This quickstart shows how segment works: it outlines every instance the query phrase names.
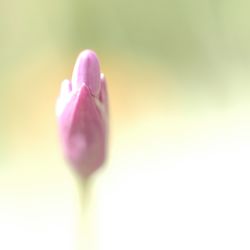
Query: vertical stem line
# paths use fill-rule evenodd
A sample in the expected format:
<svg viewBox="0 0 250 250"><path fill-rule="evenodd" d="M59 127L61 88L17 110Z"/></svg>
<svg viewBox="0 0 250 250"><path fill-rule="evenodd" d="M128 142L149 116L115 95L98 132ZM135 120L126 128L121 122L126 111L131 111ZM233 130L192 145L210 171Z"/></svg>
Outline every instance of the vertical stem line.
<svg viewBox="0 0 250 250"><path fill-rule="evenodd" d="M95 250L94 245L93 225L92 220L93 215L92 213L93 209L92 202L92 195L91 189L92 183L89 177L85 179L78 179L78 187L80 206L79 225L79 231L77 240L78 244L77 250Z"/></svg>

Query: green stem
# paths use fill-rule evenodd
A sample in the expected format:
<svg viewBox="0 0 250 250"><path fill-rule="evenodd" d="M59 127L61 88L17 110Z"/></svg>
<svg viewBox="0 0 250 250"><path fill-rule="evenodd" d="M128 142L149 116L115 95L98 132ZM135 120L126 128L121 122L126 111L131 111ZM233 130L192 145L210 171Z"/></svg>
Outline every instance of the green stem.
<svg viewBox="0 0 250 250"><path fill-rule="evenodd" d="M78 186L80 205L80 210L79 229L79 233L77 241L78 241L78 250L94 250L94 239L92 231L93 233L92 214L92 203L91 188L92 184L90 178L85 178L87 179L82 179L78 180Z"/></svg>

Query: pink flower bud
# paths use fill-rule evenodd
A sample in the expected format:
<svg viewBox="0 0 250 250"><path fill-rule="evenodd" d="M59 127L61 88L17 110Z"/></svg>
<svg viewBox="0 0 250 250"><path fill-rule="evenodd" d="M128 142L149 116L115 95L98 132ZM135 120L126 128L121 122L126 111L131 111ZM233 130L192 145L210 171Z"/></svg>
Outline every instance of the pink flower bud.
<svg viewBox="0 0 250 250"><path fill-rule="evenodd" d="M103 74L100 73L100 69L99 62L95 53L89 50L85 50L79 55L74 68L72 77L72 81L66 80L62 81L61 92L57 102L56 109L56 113L58 120L59 130L65 157L69 162L81 176L86 177L90 175L103 164L106 156L107 147L108 125L108 102L106 86L106 82Z"/></svg>

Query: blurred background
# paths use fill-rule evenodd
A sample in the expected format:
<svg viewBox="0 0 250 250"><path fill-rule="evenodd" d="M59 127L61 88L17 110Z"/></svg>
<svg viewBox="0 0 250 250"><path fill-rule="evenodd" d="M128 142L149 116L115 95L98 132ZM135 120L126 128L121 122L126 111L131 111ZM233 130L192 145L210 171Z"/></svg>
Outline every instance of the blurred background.
<svg viewBox="0 0 250 250"><path fill-rule="evenodd" d="M109 157L105 167L95 174L92 185L90 207L88 216L90 249L106 250L151 249L249 249L250 219L250 129L249 71L250 61L250 21L249 14L250 2L246 0L158 0L152 1L116 0L64 0L58 1L0 0L0 165L0 249L57 249L66 250L77 249L81 209L75 177L63 159L58 137L55 115L55 103L62 79L70 78L77 55L85 48L95 49L100 58L102 70L107 77L111 112L111 133Z"/></svg>

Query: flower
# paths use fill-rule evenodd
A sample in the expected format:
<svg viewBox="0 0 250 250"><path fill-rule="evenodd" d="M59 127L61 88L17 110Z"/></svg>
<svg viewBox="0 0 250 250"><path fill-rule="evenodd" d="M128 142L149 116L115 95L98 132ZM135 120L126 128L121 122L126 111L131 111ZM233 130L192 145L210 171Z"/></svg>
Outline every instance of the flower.
<svg viewBox="0 0 250 250"><path fill-rule="evenodd" d="M64 155L67 160L82 177L88 177L104 163L107 151L108 123L108 101L105 76L100 71L100 67L98 59L95 53L90 50L84 50L78 57L73 71L72 80L64 80L61 85L61 92L57 101L56 108L56 113L58 121L60 137L62 142Z"/></svg>

